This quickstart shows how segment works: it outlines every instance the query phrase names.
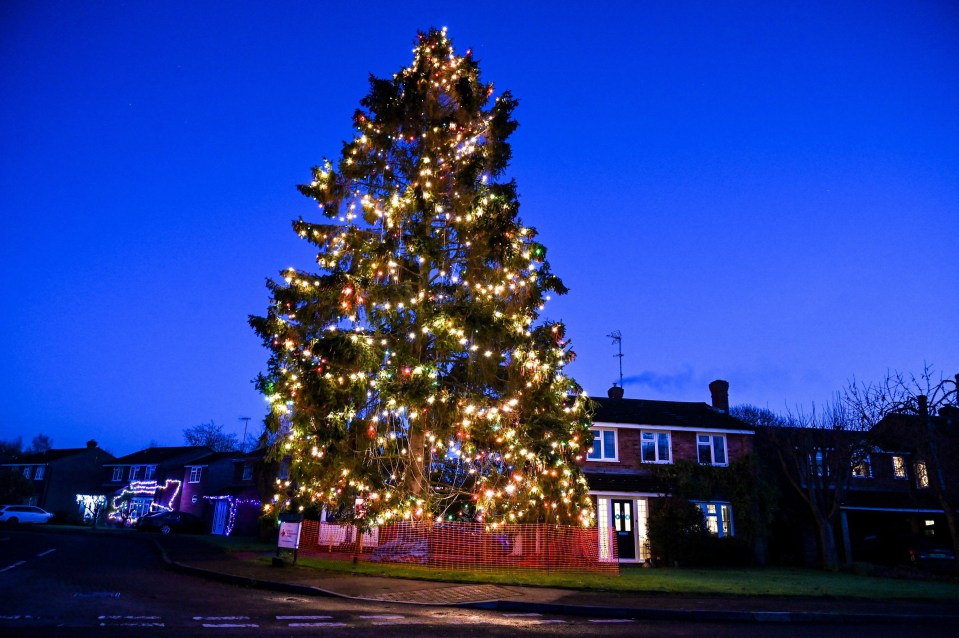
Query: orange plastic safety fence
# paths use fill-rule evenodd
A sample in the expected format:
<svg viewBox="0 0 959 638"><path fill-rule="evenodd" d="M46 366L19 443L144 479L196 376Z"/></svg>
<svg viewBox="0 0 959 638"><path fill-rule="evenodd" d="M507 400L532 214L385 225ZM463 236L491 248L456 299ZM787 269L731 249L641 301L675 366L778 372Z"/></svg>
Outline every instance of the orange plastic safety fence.
<svg viewBox="0 0 959 638"><path fill-rule="evenodd" d="M432 568L495 572L526 571L555 571L618 574L619 570L615 532L608 528L585 528L540 524L500 526L490 531L481 524L456 522L452 523L404 522L378 527L364 533L349 525L303 521L299 552L317 556L325 555L338 558L357 558L362 561L424 565Z"/></svg>

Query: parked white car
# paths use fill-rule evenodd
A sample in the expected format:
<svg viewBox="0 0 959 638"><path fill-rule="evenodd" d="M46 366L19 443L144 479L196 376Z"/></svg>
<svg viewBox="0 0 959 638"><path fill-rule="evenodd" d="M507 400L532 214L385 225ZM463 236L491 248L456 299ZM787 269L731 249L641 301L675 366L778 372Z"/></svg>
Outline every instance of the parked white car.
<svg viewBox="0 0 959 638"><path fill-rule="evenodd" d="M0 507L0 523L13 524L25 523L44 524L49 522L55 515L36 506L22 505L5 505Z"/></svg>

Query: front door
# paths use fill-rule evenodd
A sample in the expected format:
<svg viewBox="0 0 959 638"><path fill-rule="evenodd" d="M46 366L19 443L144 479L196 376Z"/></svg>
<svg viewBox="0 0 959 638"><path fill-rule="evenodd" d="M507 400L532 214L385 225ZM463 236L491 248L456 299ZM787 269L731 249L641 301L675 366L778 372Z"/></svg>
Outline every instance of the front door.
<svg viewBox="0 0 959 638"><path fill-rule="evenodd" d="M633 520L633 500L611 500L612 507L613 525L617 541L618 555L619 559L635 559L636 555L635 538Z"/></svg>
<svg viewBox="0 0 959 638"><path fill-rule="evenodd" d="M214 509L213 522L211 533L219 535L225 535L226 533L229 505L227 499L220 499L215 501Z"/></svg>

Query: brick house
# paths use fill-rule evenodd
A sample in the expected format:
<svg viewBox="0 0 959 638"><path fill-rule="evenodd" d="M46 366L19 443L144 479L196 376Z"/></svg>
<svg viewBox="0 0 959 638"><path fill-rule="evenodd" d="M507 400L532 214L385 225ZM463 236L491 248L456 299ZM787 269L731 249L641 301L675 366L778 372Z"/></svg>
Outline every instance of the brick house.
<svg viewBox="0 0 959 638"><path fill-rule="evenodd" d="M888 549L890 541L919 536L935 540L938 545L948 547L952 544L944 511L944 504L955 512L959 509L959 464L956 460L959 453L959 407L945 406L936 414L909 414L895 413L885 416L869 433L870 451L854 469L841 508L842 542L847 560L872 560L887 561L902 557L879 556L876 551ZM934 445L939 459L938 468L931 460L930 442ZM945 488L940 496L936 487L940 472Z"/></svg>
<svg viewBox="0 0 959 638"><path fill-rule="evenodd" d="M115 459L104 465L106 472L104 488L114 502L107 504L114 509L110 516L113 521L128 524L145 514L161 509L174 510L180 509L184 477L184 465L211 454L212 450L205 446L181 446L177 447L152 447Z"/></svg>
<svg viewBox="0 0 959 638"><path fill-rule="evenodd" d="M263 450L247 454L238 451L213 453L187 463L183 469L182 492L180 509L205 519L210 523L211 533L222 535L252 535L257 533L260 500L255 480L255 468L263 454Z"/></svg>
<svg viewBox="0 0 959 638"><path fill-rule="evenodd" d="M582 466L596 509L602 549L605 530L613 529L620 563L638 563L648 560L647 527L650 501L665 496L666 486L661 485L655 470L657 466L683 461L723 467L751 453L754 428L729 415L728 382L715 381L710 384L712 405L701 402L660 401L623 398L623 388L612 387L607 398L593 398L596 407L591 430L594 436L593 446ZM704 495L697 504L703 512L710 531L719 536L735 535L735 521L732 503L712 495Z"/></svg>
<svg viewBox="0 0 959 638"><path fill-rule="evenodd" d="M92 440L83 448L50 449L44 452L25 454L3 462L0 466L22 473L24 477L32 482L34 487L34 496L29 504L36 505L56 515L56 520L67 522L77 522L82 520L83 512L78 501L78 495L102 493L100 477L104 467L116 458L99 447L96 441Z"/></svg>

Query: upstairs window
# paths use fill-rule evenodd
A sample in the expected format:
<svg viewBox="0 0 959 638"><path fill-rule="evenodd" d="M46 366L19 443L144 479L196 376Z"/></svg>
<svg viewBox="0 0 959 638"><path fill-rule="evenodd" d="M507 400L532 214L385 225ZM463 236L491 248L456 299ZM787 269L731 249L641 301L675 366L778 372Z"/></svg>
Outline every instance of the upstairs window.
<svg viewBox="0 0 959 638"><path fill-rule="evenodd" d="M598 461L617 461L617 429L595 428L590 430L593 435L593 442L592 447L587 456L587 460Z"/></svg>
<svg viewBox="0 0 959 638"><path fill-rule="evenodd" d="M896 455L892 457L893 475L895 479L907 479L907 472L905 460L903 456Z"/></svg>
<svg viewBox="0 0 959 638"><path fill-rule="evenodd" d="M36 466L34 476L34 480L43 480L45 473L45 466Z"/></svg>
<svg viewBox="0 0 959 638"><path fill-rule="evenodd" d="M856 478L872 478L871 467L871 460L868 454L852 462L852 476Z"/></svg>
<svg viewBox="0 0 959 638"><path fill-rule="evenodd" d="M929 488L929 478L927 468L925 461L917 461L914 467L916 482L916 486L919 488Z"/></svg>
<svg viewBox="0 0 959 638"><path fill-rule="evenodd" d="M196 483L200 482L202 473L202 467L198 466L190 467L190 472L189 483Z"/></svg>
<svg viewBox="0 0 959 638"><path fill-rule="evenodd" d="M646 432L642 432L641 447L642 461L645 463L671 463L671 444L669 432Z"/></svg>
<svg viewBox="0 0 959 638"><path fill-rule="evenodd" d="M32 476L32 470L33 470L32 466L24 466L22 470L22 474L26 479L30 479Z"/></svg>
<svg viewBox="0 0 959 638"><path fill-rule="evenodd" d="M123 475L123 466L117 466L113 468L112 482L118 482L122 481Z"/></svg>
<svg viewBox="0 0 959 638"><path fill-rule="evenodd" d="M250 463L244 463L242 471L242 478L241 480L245 481L249 481L253 479L253 465Z"/></svg>
<svg viewBox="0 0 959 638"><path fill-rule="evenodd" d="M137 465L133 465L130 470L130 480L131 482L135 481L140 480L141 466Z"/></svg>
<svg viewBox="0 0 959 638"><path fill-rule="evenodd" d="M146 481L155 480L156 475L156 471L157 465L147 465L144 469L144 475L143 479Z"/></svg>
<svg viewBox="0 0 959 638"><path fill-rule="evenodd" d="M697 454L699 463L705 465L718 465L723 466L727 465L726 440L725 435L719 435L697 434Z"/></svg>

